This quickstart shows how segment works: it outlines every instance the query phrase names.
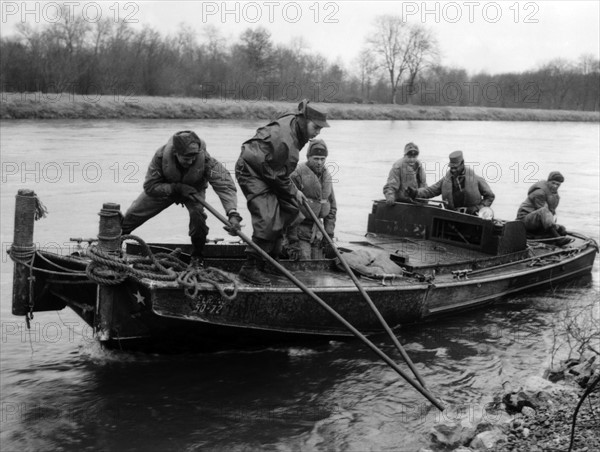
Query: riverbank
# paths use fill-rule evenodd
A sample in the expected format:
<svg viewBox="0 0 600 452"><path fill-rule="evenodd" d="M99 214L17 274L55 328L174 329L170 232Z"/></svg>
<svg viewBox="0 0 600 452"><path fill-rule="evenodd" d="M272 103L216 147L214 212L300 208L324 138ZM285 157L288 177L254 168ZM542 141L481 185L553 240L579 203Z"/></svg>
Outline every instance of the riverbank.
<svg viewBox="0 0 600 452"><path fill-rule="evenodd" d="M565 388L561 391L556 391L547 403L530 410L524 414L517 414L507 427L506 440L489 449L495 452L517 451L521 452L565 451L569 450L574 413L583 393L583 389L575 390ZM600 416L600 392L596 391L591 393L580 407L576 418L572 452L588 452L600 450L600 431L598 427Z"/></svg>
<svg viewBox="0 0 600 452"><path fill-rule="evenodd" d="M0 112L0 119L271 119L295 106L296 102L239 101L214 99L111 95L112 94L83 96L66 93L58 94L47 94L39 93L1 93ZM600 122L600 112L528 109L518 109L459 106L446 107L401 105L323 103L319 104L332 120L444 120L467 121L553 121Z"/></svg>

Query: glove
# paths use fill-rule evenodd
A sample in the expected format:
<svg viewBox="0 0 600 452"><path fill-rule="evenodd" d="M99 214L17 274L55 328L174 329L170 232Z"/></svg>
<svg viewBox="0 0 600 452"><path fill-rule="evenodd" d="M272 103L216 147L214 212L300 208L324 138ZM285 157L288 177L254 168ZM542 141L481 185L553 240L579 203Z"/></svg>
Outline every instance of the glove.
<svg viewBox="0 0 600 452"><path fill-rule="evenodd" d="M298 261L299 260L301 256L301 252L299 247L298 242L290 242L286 248L286 251L289 259L294 261Z"/></svg>
<svg viewBox="0 0 600 452"><path fill-rule="evenodd" d="M418 191L418 190L413 187L408 186L406 190L407 195L412 199L414 199L417 197Z"/></svg>
<svg viewBox="0 0 600 452"><path fill-rule="evenodd" d="M325 257L336 256L335 252L334 247L329 241L326 237L324 237L321 242L321 247L325 256ZM330 235L331 239L333 239L333 235Z"/></svg>
<svg viewBox="0 0 600 452"><path fill-rule="evenodd" d="M566 227L565 227L562 225L556 224L558 225L555 225L557 231L559 235L564 236L568 235L567 234L567 232Z"/></svg>
<svg viewBox="0 0 600 452"><path fill-rule="evenodd" d="M230 235L235 236L237 235L237 232L241 230L241 224L242 218L237 211L233 210L229 212L228 217L229 222L232 227L226 226L224 228Z"/></svg>
<svg viewBox="0 0 600 452"><path fill-rule="evenodd" d="M386 204L389 206L393 205L395 202L395 197L392 195L387 195L386 198Z"/></svg>
<svg viewBox="0 0 600 452"><path fill-rule="evenodd" d="M305 195L299 190L296 193L296 199L300 206L303 206L306 199Z"/></svg>
<svg viewBox="0 0 600 452"><path fill-rule="evenodd" d="M187 199L191 199L193 196L197 194L197 191L192 187L186 184L178 183L174 184L173 184L172 188L174 193L181 198L185 200Z"/></svg>

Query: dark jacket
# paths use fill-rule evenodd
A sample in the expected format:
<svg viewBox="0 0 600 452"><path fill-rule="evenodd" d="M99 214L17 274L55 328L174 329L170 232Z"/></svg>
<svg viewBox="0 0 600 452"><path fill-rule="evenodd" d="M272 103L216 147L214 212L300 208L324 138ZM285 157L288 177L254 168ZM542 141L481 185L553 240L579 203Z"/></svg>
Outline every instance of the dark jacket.
<svg viewBox="0 0 600 452"><path fill-rule="evenodd" d="M552 193L546 180L542 180L532 185L528 190L527 198L523 201L518 210L517 217L517 221L523 218L528 214L545 206L546 206L554 216L560 200L558 193Z"/></svg>
<svg viewBox="0 0 600 452"><path fill-rule="evenodd" d="M243 143L240 157L252 170L254 174L268 184L278 197L282 195L290 199L294 198L297 190L290 180L290 176L297 166L299 159L299 152L308 140L300 135L297 123L300 119L294 114L288 114L281 117L265 126L258 129L254 137ZM252 197L252 193L246 198L250 201Z"/></svg>
<svg viewBox="0 0 600 452"><path fill-rule="evenodd" d="M426 188L420 188L416 197L425 198L432 198L441 194L443 200L447 202L449 209L454 210L463 207L467 208L470 213L474 213L481 207L489 207L494 202L495 196L488 184L482 177L476 175L471 168L465 166L465 173L457 179L461 187L457 194L462 198L462 202L455 203L455 194L453 191L453 179L450 171L447 172L445 176L433 185Z"/></svg>
<svg viewBox="0 0 600 452"><path fill-rule="evenodd" d="M157 150L149 165L143 187L146 194L151 197L175 197L174 184L181 183L189 185L196 189L201 197L205 199L205 192L209 183L218 195L226 212L237 208L237 191L234 183L229 173L221 163L210 156L206 150L206 144L200 139L200 152L191 167L186 170L179 165L174 150L172 136L168 142Z"/></svg>

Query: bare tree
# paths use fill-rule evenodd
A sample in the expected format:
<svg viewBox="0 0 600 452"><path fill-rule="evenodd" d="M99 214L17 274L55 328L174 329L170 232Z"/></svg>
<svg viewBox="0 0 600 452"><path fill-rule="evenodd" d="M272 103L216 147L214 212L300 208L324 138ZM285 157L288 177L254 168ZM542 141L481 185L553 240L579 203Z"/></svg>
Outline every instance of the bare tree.
<svg viewBox="0 0 600 452"><path fill-rule="evenodd" d="M262 81L265 76L272 68L274 51L270 33L264 27L260 27L255 30L251 29L244 31L240 37L242 43L238 46L245 56L246 63L258 81Z"/></svg>
<svg viewBox="0 0 600 452"><path fill-rule="evenodd" d="M377 70L377 66L372 51L368 48L363 48L360 52L357 58L357 65L359 69L359 75L361 90L361 96L363 99L370 100L370 94L373 78Z"/></svg>
<svg viewBox="0 0 600 452"><path fill-rule="evenodd" d="M561 58L557 58L544 65L541 69L542 81L542 95L547 95L551 97L551 109L564 109L563 103L567 95L573 88L573 81L575 77L575 67L572 62Z"/></svg>
<svg viewBox="0 0 600 452"><path fill-rule="evenodd" d="M410 25L407 43L408 50L407 55L407 65L408 71L406 84L409 104L412 98L415 93L414 85L416 77L424 70L436 64L438 59L437 41L430 31L420 24Z"/></svg>
<svg viewBox="0 0 600 452"><path fill-rule="evenodd" d="M413 84L418 73L424 68L425 64L437 54L437 46L434 38L423 26L407 24L400 16L388 15L376 17L374 33L366 40L373 50L379 57L380 65L386 72L389 78L391 91L390 103L397 103L397 95L404 79Z"/></svg>
<svg viewBox="0 0 600 452"><path fill-rule="evenodd" d="M367 41L373 50L379 57L380 61L380 65L387 73L389 78L391 91L390 102L395 104L398 90L404 73L407 69L407 53L408 49L406 43L407 30L408 26L400 16L386 15L382 15L375 18L375 29L373 34Z"/></svg>
<svg viewBox="0 0 600 452"><path fill-rule="evenodd" d="M579 57L578 62L578 68L581 72L581 73L585 75L593 73L600 73L600 59L595 58L593 54L584 54Z"/></svg>

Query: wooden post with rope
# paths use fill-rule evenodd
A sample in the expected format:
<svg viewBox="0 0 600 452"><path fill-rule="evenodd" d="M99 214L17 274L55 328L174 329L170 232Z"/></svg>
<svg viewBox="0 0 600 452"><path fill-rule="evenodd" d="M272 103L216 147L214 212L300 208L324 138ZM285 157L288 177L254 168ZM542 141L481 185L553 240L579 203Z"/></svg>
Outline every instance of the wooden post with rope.
<svg viewBox="0 0 600 452"><path fill-rule="evenodd" d="M320 220L314 213L306 199L307 198L303 198L303 202L314 223L315 223L334 251L337 257L367 303L390 338L421 385L425 388L425 383L412 361L383 317L368 294L335 245L333 241L326 232L323 225Z"/></svg>
<svg viewBox="0 0 600 452"><path fill-rule="evenodd" d="M119 288L113 285L99 284L97 293L98 299L94 320L94 332L96 337L101 341L106 341L113 338L114 325L113 318L114 307L118 302L118 294ZM119 254L120 250L121 224L121 218L120 205L113 203L104 203L102 208L98 215L100 215L98 239L98 248L105 253L114 255Z"/></svg>
<svg viewBox="0 0 600 452"><path fill-rule="evenodd" d="M241 231L237 231L238 236L291 281L304 292L323 307L327 311L346 327L350 332L362 341L385 362L412 386L431 402L435 407L442 411L444 410L444 406L426 389L422 385L415 381L401 369L399 368L397 364L365 336L339 314L309 288L255 243ZM225 225L230 228L233 227L226 218L204 200L197 196L194 199L199 202Z"/></svg>
<svg viewBox="0 0 600 452"><path fill-rule="evenodd" d="M30 267L35 251L35 246L33 242L34 226L36 207L36 196L33 190L27 189L19 189L16 197L14 225L14 236L10 251L11 257L14 261L12 308L12 315L23 316L31 315L32 309L32 277Z"/></svg>

